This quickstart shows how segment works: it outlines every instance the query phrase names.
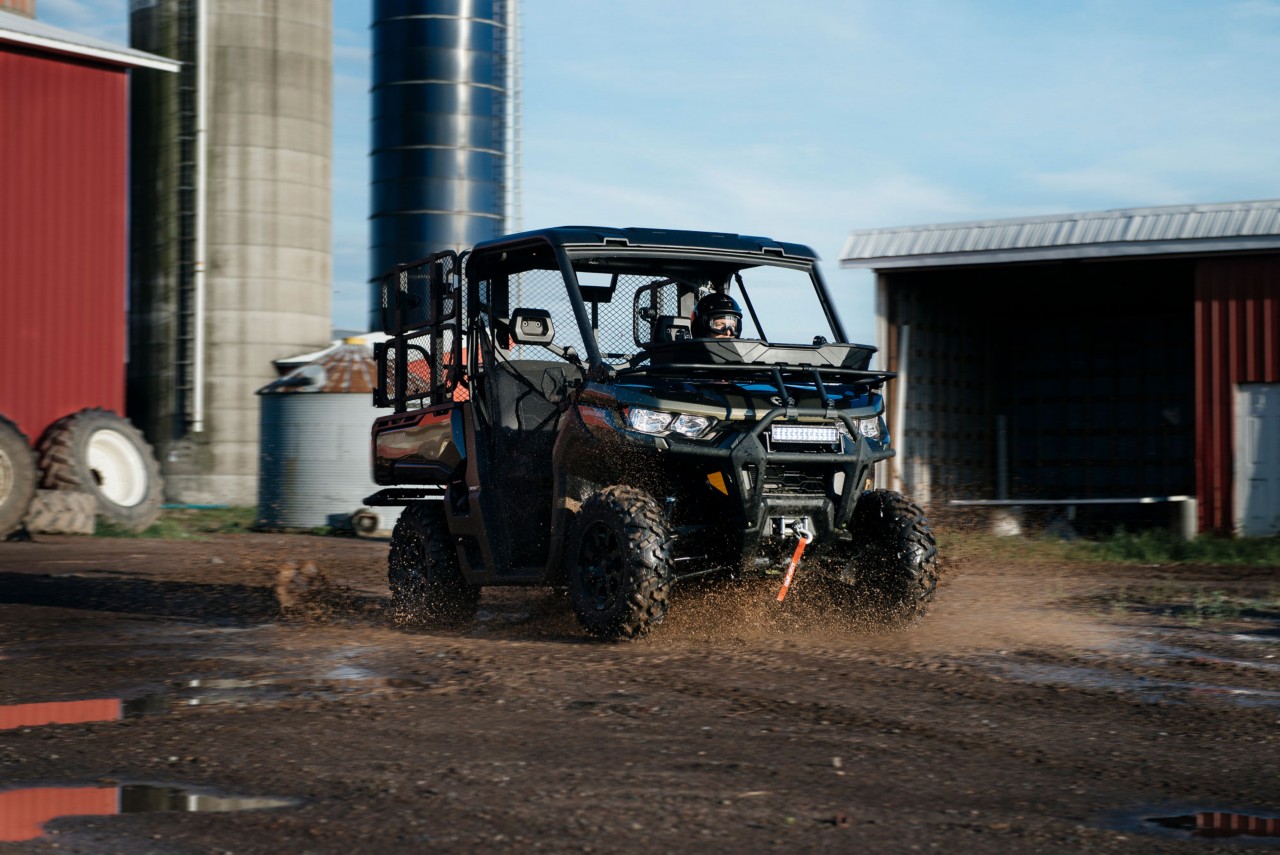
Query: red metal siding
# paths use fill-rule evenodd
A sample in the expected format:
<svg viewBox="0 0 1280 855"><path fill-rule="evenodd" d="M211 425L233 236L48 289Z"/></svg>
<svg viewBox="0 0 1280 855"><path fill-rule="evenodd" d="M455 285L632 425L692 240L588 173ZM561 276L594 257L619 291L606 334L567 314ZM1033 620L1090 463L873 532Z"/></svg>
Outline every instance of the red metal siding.
<svg viewBox="0 0 1280 855"><path fill-rule="evenodd" d="M1233 396L1238 383L1280 383L1280 256L1254 256L1203 260L1196 266L1196 328L1197 494L1199 501L1199 530L1229 533L1233 530Z"/></svg>
<svg viewBox="0 0 1280 855"><path fill-rule="evenodd" d="M127 196L127 75L124 70L0 46L0 412L17 422L33 441L53 420L86 407L102 407L123 414L125 377Z"/></svg>

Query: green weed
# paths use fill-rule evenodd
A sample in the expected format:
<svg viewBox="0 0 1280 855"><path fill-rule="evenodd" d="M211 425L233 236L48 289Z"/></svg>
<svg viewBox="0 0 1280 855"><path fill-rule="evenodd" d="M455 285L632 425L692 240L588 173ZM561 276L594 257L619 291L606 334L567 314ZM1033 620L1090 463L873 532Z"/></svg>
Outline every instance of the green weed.
<svg viewBox="0 0 1280 855"><path fill-rule="evenodd" d="M141 532L134 532L108 521L98 519L94 536L103 537L155 538L164 539L200 539L210 534L240 533L252 531L257 514L256 507L230 507L208 509L186 508L163 508L156 522Z"/></svg>

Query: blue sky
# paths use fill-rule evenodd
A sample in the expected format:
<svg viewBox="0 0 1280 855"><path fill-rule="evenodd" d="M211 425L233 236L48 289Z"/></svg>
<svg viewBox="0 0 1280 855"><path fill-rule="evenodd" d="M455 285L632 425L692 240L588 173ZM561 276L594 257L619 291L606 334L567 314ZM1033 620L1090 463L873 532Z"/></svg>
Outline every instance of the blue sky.
<svg viewBox="0 0 1280 855"><path fill-rule="evenodd" d="M523 223L526 228L569 223L704 229L766 235L815 247L852 338L874 341L874 300L870 274L838 269L838 254L849 229L1168 204L1280 198L1280 0L711 0L527 0L521 4L523 67ZM338 327L361 328L367 310L369 3L335 3L334 320ZM47 23L127 43L127 0L38 0L38 16Z"/></svg>

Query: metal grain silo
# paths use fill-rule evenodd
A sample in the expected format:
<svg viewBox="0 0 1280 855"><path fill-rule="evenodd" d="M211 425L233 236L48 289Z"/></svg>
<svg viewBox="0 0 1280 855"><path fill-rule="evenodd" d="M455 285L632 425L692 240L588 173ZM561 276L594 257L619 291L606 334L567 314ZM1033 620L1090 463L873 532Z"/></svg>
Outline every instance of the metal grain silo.
<svg viewBox="0 0 1280 855"><path fill-rule="evenodd" d="M378 329L381 304L377 278L393 267L444 249L462 250L479 241L499 236L505 230L510 56L514 48L515 0L375 0L372 30L372 93L370 329Z"/></svg>
<svg viewBox="0 0 1280 855"><path fill-rule="evenodd" d="M132 130L133 218L131 231L129 407L159 452L172 501L251 505L256 495L259 421L254 391L274 378L273 359L323 347L331 338L331 273L332 5L305 0L131 0L130 44L183 62L183 71L167 80L151 74L133 76L134 126Z"/></svg>
<svg viewBox="0 0 1280 855"><path fill-rule="evenodd" d="M260 455L258 469L258 526L269 529L309 529L324 526L349 528L353 514L363 508L362 499L378 490L371 477L368 448L373 418L391 411L370 407L372 385L377 374L370 347L355 337L322 353L318 357L258 390L260 405ZM368 508L378 518L377 530L389 532L401 511L399 507Z"/></svg>

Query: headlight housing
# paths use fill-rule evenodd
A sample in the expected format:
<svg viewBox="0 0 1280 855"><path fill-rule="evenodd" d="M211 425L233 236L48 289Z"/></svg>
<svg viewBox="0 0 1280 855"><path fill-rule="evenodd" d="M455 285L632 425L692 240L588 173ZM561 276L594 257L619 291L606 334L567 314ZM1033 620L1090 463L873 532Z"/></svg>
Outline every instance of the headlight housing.
<svg viewBox="0 0 1280 855"><path fill-rule="evenodd" d="M658 435L674 432L691 439L704 437L712 430L716 423L714 418L698 415L664 412L638 407L630 407L627 411L627 420L630 427L639 432Z"/></svg>
<svg viewBox="0 0 1280 855"><path fill-rule="evenodd" d="M887 428L882 415L863 418L852 418L853 422L857 431L861 436L878 441L883 441L887 435ZM842 434L849 435L849 431L843 422L837 422L837 428Z"/></svg>
<svg viewBox="0 0 1280 855"><path fill-rule="evenodd" d="M860 434L865 437L877 440L882 440L885 434L885 425L882 417L878 415L869 418L855 419Z"/></svg>

